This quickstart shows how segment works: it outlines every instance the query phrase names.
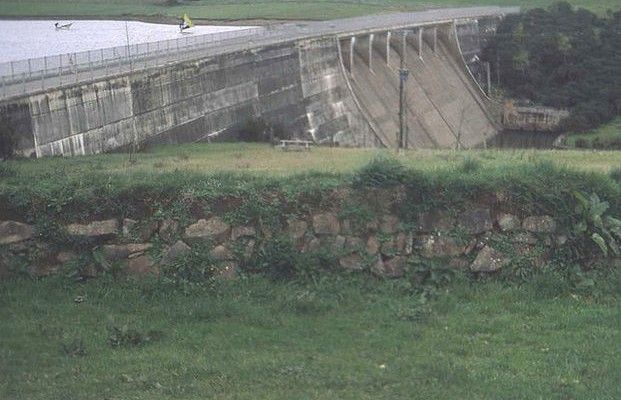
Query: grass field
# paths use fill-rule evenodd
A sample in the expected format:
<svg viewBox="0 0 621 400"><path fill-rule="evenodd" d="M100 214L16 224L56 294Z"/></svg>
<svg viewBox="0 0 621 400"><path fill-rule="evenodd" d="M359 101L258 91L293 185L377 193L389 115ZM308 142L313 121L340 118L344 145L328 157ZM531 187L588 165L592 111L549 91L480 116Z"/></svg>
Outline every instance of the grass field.
<svg viewBox="0 0 621 400"><path fill-rule="evenodd" d="M456 280L430 301L421 301L403 282L329 276L313 283L273 283L257 276L231 282L212 288L181 293L154 283L93 282L78 286L53 279L0 282L0 397L6 400L29 399L359 399L621 399L620 310L617 297L596 299L571 292L546 275L522 287L508 287L499 283Z"/></svg>
<svg viewBox="0 0 621 400"><path fill-rule="evenodd" d="M0 0L0 17L27 17L124 18L131 17L136 19L163 20L175 19L186 12L196 19L216 21L269 19L296 20L323 20L389 12L412 11L433 8L456 7L470 7L491 5L512 6L520 6L524 8L546 7L552 4L557 0L530 0L519 2L512 0L477 0L465 1L461 0L423 1L393 0L345 0L299 1L283 0L279 1L213 0L180 1L144 0L137 1L127 0L96 1L92 0L46 0L42 1L34 0L17 1L11 0ZM600 0L594 1L578 0L571 3L602 15L609 9L618 10L620 5L614 0Z"/></svg>
<svg viewBox="0 0 621 400"><path fill-rule="evenodd" d="M216 171L239 172L273 177L286 176L312 171L330 173L352 173L377 156L382 155L394 157L409 168L423 171L455 168L467 160L475 159L485 168L501 168L530 164L539 161L549 161L558 165L583 170L607 173L610 169L621 167L621 153L612 151L518 150L480 150L462 151L440 150L421 150L397 152L385 149L358 149L315 147L310 152L286 151L265 144L233 143L208 144L203 143L158 147L135 155L135 163L129 163L129 155L120 153L80 157L9 161L5 165L17 168L22 178L35 177L55 171L62 175L81 174L88 172L125 175L185 171L210 173Z"/></svg>

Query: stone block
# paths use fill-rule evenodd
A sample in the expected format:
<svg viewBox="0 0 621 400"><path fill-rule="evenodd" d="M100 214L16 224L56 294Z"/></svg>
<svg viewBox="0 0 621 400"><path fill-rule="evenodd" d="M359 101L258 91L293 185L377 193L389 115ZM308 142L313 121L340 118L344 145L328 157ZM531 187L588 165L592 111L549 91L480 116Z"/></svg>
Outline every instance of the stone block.
<svg viewBox="0 0 621 400"><path fill-rule="evenodd" d="M10 244L20 242L31 238L35 233L35 227L31 225L15 221L4 221L0 223L0 244Z"/></svg>
<svg viewBox="0 0 621 400"><path fill-rule="evenodd" d="M464 254L467 248L467 246L458 242L454 237L438 235L422 235L416 238L416 242L421 256L428 258L442 257L447 256L458 256Z"/></svg>
<svg viewBox="0 0 621 400"><path fill-rule="evenodd" d="M525 218L522 224L523 229L530 232L539 233L553 233L556 229L556 222L552 217L548 216L531 216Z"/></svg>
<svg viewBox="0 0 621 400"><path fill-rule="evenodd" d="M155 277L159 277L160 272L153 260L151 256L147 255L143 255L128 260L127 267L128 274L133 277L138 278L145 278L151 276Z"/></svg>
<svg viewBox="0 0 621 400"><path fill-rule="evenodd" d="M504 266L508 264L509 260L506 256L492 248L486 245L479 253L473 262L470 266L470 270L474 272L491 272L496 271L500 269Z"/></svg>
<svg viewBox="0 0 621 400"><path fill-rule="evenodd" d="M308 227L308 222L301 220L289 220L286 230L289 235L295 240L298 240L304 237L307 231Z"/></svg>
<svg viewBox="0 0 621 400"><path fill-rule="evenodd" d="M375 235L371 235L367 240L366 248L367 254L376 254L378 253L380 248L378 240L376 236Z"/></svg>
<svg viewBox="0 0 621 400"><path fill-rule="evenodd" d="M165 255L160 262L161 265L166 265L182 257L190 251L191 249L187 244L180 240L170 246Z"/></svg>
<svg viewBox="0 0 621 400"><path fill-rule="evenodd" d="M66 227L67 231L71 234L79 236L92 237L97 237L110 236L118 234L118 223L116 219L110 219L108 220L98 221L94 221L88 224L71 224Z"/></svg>
<svg viewBox="0 0 621 400"><path fill-rule="evenodd" d="M229 236L231 228L229 224L219 217L214 217L208 220L201 219L196 223L187 227L184 232L184 238L189 242L195 242L204 239L208 239L213 241L216 243L223 243Z"/></svg>
<svg viewBox="0 0 621 400"><path fill-rule="evenodd" d="M148 249L152 247L152 244L148 243L131 243L133 244L109 245L105 245L101 248L103 252L104 257L109 261L114 261L122 259L127 258L134 254L139 253L141 254Z"/></svg>
<svg viewBox="0 0 621 400"><path fill-rule="evenodd" d="M516 216L511 214L504 213L500 213L496 219L498 225L501 231L508 232L516 230L521 228L521 223L520 218Z"/></svg>
<svg viewBox="0 0 621 400"><path fill-rule="evenodd" d="M255 237L256 235L256 229L252 226L234 226L231 231L231 238L234 242L235 241L240 238L249 237Z"/></svg>
<svg viewBox="0 0 621 400"><path fill-rule="evenodd" d="M384 234L393 234L397 232L398 228L398 224L399 220L397 216L389 214L386 214L381 216L379 223L379 231Z"/></svg>
<svg viewBox="0 0 621 400"><path fill-rule="evenodd" d="M347 239L345 236L337 235L334 239L329 241L330 248L336 253L338 253L342 252L345 246Z"/></svg>
<svg viewBox="0 0 621 400"><path fill-rule="evenodd" d="M420 232L434 232L452 230L455 226L455 220L450 216L446 213L438 210L434 210L429 212L419 214L417 220L417 230Z"/></svg>
<svg viewBox="0 0 621 400"><path fill-rule="evenodd" d="M493 229L493 224L491 216L489 209L477 208L469 209L460 214L458 218L458 223L463 227L471 234L478 234L484 232L489 231Z"/></svg>
<svg viewBox="0 0 621 400"><path fill-rule="evenodd" d="M337 215L331 212L315 214L312 219L313 221L313 228L316 235L338 235L340 231L340 223Z"/></svg>
<svg viewBox="0 0 621 400"><path fill-rule="evenodd" d="M339 264L342 268L350 270L360 270L364 269L364 261L362 257L358 254L350 254L339 259Z"/></svg>
<svg viewBox="0 0 621 400"><path fill-rule="evenodd" d="M213 248L210 252L210 256L219 261L233 260L235 258L231 250L227 247L223 245L218 245Z"/></svg>

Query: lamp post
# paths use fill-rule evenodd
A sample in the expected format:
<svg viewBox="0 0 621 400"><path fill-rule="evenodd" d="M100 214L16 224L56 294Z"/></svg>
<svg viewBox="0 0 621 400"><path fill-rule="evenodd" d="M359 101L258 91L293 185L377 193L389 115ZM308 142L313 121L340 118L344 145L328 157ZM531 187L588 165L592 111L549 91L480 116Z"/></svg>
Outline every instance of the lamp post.
<svg viewBox="0 0 621 400"><path fill-rule="evenodd" d="M399 89L399 126L398 141L397 148L405 148L406 146L407 123L406 112L405 82L406 82L409 76L409 70L404 68L403 57L401 60L401 67L399 70L399 82L400 80Z"/></svg>

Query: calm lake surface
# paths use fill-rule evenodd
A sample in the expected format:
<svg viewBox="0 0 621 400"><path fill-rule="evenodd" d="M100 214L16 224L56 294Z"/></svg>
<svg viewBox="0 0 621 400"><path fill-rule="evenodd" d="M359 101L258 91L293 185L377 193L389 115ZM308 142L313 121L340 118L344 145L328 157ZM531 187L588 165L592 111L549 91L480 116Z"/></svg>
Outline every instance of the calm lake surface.
<svg viewBox="0 0 621 400"><path fill-rule="evenodd" d="M200 26L196 25L181 35L177 24L159 24L130 21L92 20L0 20L0 63L61 54L65 54L119 46L125 46L129 43L133 44L180 38L186 34L199 35L242 29L250 27L218 26ZM71 23L71 29L56 29L54 25L57 21L60 25Z"/></svg>

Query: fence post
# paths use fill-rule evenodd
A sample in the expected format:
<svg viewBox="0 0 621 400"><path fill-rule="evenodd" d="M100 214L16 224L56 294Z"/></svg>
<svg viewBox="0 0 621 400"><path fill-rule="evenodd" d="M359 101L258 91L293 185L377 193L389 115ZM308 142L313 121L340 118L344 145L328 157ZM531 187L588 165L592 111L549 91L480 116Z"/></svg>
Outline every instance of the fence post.
<svg viewBox="0 0 621 400"><path fill-rule="evenodd" d="M22 81L23 89L23 93L26 93L26 74L24 71L22 74Z"/></svg>
<svg viewBox="0 0 621 400"><path fill-rule="evenodd" d="M104 72L106 78L108 75L108 66L107 61L104 57L104 51L105 50L101 49L101 57L102 63L104 66Z"/></svg>
<svg viewBox="0 0 621 400"><path fill-rule="evenodd" d="M31 60L29 57L28 62L29 78L31 81L32 79L32 71Z"/></svg>
<svg viewBox="0 0 621 400"><path fill-rule="evenodd" d="M58 56L59 60L58 75L59 80L59 84L62 85L62 54Z"/></svg>
<svg viewBox="0 0 621 400"><path fill-rule="evenodd" d="M4 97L7 97L6 84L5 80L5 76L2 76L2 80L3 94Z"/></svg>
<svg viewBox="0 0 621 400"><path fill-rule="evenodd" d="M89 49L88 54L88 59L90 74L90 79L92 80L94 78L93 73L93 69L91 57L91 52Z"/></svg>
<svg viewBox="0 0 621 400"><path fill-rule="evenodd" d="M44 70L45 79L42 79L42 89L45 90L45 80L47 77L47 56L44 56Z"/></svg>
<svg viewBox="0 0 621 400"><path fill-rule="evenodd" d="M10 65L11 67L11 80L15 80L14 65L14 61L11 61Z"/></svg>
<svg viewBox="0 0 621 400"><path fill-rule="evenodd" d="M78 74L77 57L75 52L73 55L73 64L75 79L76 84L78 81Z"/></svg>

